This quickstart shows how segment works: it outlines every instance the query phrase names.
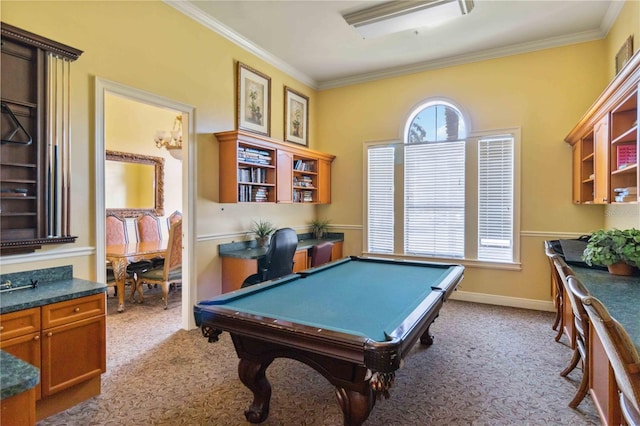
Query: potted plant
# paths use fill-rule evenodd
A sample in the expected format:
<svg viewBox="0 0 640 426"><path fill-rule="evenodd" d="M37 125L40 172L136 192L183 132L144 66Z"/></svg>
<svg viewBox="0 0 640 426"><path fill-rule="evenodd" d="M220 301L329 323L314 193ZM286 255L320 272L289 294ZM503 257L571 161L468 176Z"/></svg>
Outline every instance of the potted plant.
<svg viewBox="0 0 640 426"><path fill-rule="evenodd" d="M276 228L269 220L259 219L252 222L250 229L251 233L255 236L259 247L267 246L271 235L276 229Z"/></svg>
<svg viewBox="0 0 640 426"><path fill-rule="evenodd" d="M634 267L640 267L640 230L634 228L625 230L612 229L608 230L599 230L592 234L589 239L583 254L583 260L589 265L596 265L607 266L611 274L618 275L631 275Z"/></svg>
<svg viewBox="0 0 640 426"><path fill-rule="evenodd" d="M315 239L321 240L327 232L329 226L330 220L326 219L315 219L310 222L311 230Z"/></svg>

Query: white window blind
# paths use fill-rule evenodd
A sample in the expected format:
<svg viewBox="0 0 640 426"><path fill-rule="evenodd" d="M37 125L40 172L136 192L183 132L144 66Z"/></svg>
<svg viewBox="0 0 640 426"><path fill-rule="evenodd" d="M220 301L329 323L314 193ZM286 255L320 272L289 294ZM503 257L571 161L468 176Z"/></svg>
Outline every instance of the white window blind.
<svg viewBox="0 0 640 426"><path fill-rule="evenodd" d="M434 143L412 144L405 145L405 175L404 180L405 190L404 221L405 225L404 246L405 253L410 254L460 258L464 257L465 217L465 141L460 141Z"/></svg>
<svg viewBox="0 0 640 426"><path fill-rule="evenodd" d="M510 136L479 139L478 145L478 259L483 260L512 262L513 258L514 167L514 139Z"/></svg>
<svg viewBox="0 0 640 426"><path fill-rule="evenodd" d="M393 253L394 231L394 146L373 146L368 149L368 251L374 253Z"/></svg>

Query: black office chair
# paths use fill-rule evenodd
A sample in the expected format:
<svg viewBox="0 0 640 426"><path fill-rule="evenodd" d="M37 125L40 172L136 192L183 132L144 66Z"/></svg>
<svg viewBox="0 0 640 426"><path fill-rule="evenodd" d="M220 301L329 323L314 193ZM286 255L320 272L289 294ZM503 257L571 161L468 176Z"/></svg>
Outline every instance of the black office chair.
<svg viewBox="0 0 640 426"><path fill-rule="evenodd" d="M241 287L245 287L284 276L292 273L294 263L293 259L297 247L298 241L297 236L294 230L290 228L282 228L275 231L271 238L270 244L264 259L259 264L259 272L248 277L244 281Z"/></svg>

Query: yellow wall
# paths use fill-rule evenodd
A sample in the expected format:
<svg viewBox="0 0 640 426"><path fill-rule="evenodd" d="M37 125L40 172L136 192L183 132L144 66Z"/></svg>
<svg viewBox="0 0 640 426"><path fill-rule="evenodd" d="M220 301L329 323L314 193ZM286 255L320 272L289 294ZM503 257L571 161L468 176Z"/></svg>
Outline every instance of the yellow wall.
<svg viewBox="0 0 640 426"><path fill-rule="evenodd" d="M105 141L106 149L164 158L164 208L166 217L176 210L182 210L182 190L181 185L182 165L180 161L172 157L166 149L157 149L153 140L156 130L171 130L178 112L157 107L110 94L105 95Z"/></svg>
<svg viewBox="0 0 640 426"><path fill-rule="evenodd" d="M606 44L606 58L608 77L610 81L615 75L615 57L625 41L629 36L633 36L633 51L637 52L640 45L640 1L636 0L626 1L624 6L614 24L607 35L605 42Z"/></svg>
<svg viewBox="0 0 640 426"><path fill-rule="evenodd" d="M198 298L214 295L220 290L217 244L243 238L252 218L270 218L275 224L302 228L317 212L314 206L268 205L250 206L218 203L218 147L212 133L235 128L235 60L239 60L272 77L271 124L273 138L283 138L283 85L290 86L310 97L310 147L337 155L333 166L332 205L317 207L318 216L328 218L345 233L345 254L359 254L362 250L362 146L363 141L400 138L405 119L413 107L425 98L443 96L453 101L469 115L471 130L489 130L507 127L522 127L522 148L521 271L500 271L468 267L462 291L501 296L515 303L519 300L549 301L548 265L543 253L543 239L589 232L604 225L604 209L600 206L574 206L571 202L571 150L563 139L611 79L610 51L630 33L638 33L638 3L625 6L624 13L608 39L418 73L318 92L293 79L159 1L133 2L29 2L4 0L1 12L2 21L86 51L72 66L73 76L71 121L73 126L73 232L79 236L76 246L83 247L94 245L94 119L93 92L95 75L196 107L197 157L197 214L196 218ZM77 277L93 278L95 258L85 257L2 267L4 272L73 263Z"/></svg>
<svg viewBox="0 0 640 426"><path fill-rule="evenodd" d="M320 107L318 112L320 148L335 153L337 157L334 168L333 203L324 209L325 214L340 223L362 227L363 166L362 161L362 145L363 141L399 139L407 116L415 105L430 97L446 97L462 108L470 118L472 132L520 126L522 130L521 156L522 160L521 210L522 232L522 272L468 268L462 290L471 292L495 294L508 297L541 300L549 300L548 266L543 253L543 240L565 233L584 233L603 225L603 208L596 206L573 206L571 196L571 148L562 140L606 85L606 73L603 66L593 66L585 73L584 63L598 64L605 50L603 40L425 72L320 92L318 96ZM354 230L350 232L350 250L361 251L362 234ZM349 185L335 184L347 181Z"/></svg>
<svg viewBox="0 0 640 426"><path fill-rule="evenodd" d="M278 226L291 226L303 230L315 214L314 206L286 205L255 205L218 204L218 147L213 133L235 129L235 61L239 60L271 77L271 135L277 139L283 136L284 85L289 86L310 98L310 148L316 148L315 91L306 86L192 20L160 1L115 2L111 1L2 1L1 21L85 51L72 66L71 109L72 137L72 233L79 237L74 245L46 246L35 255L95 246L94 135L94 78L99 77L196 107L197 159L197 183L198 187L196 213L198 298L210 297L220 291L220 269L217 246L221 242L245 239L251 220L258 217L271 219ZM95 258L91 256L71 256L52 261L39 261L3 264L2 272L36 269L47 266L73 264L76 277L95 279Z"/></svg>

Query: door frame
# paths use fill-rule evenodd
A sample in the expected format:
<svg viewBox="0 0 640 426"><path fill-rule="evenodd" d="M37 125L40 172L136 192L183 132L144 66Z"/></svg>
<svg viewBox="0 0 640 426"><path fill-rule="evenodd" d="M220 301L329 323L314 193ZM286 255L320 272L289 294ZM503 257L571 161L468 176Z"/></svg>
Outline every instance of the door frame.
<svg viewBox="0 0 640 426"><path fill-rule="evenodd" d="M97 281L106 283L106 271L104 266L106 259L106 228L105 221L106 217L105 196L105 153L106 149L105 120L105 97L106 93L117 95L133 101L178 111L183 114L183 130L188 131L183 137L183 141L182 180L183 245L181 327L187 330L194 329L195 325L192 313L192 308L197 301L195 260L195 203L197 191L196 182L196 165L197 151L195 134L195 107L125 85L95 76L95 172L96 262Z"/></svg>

